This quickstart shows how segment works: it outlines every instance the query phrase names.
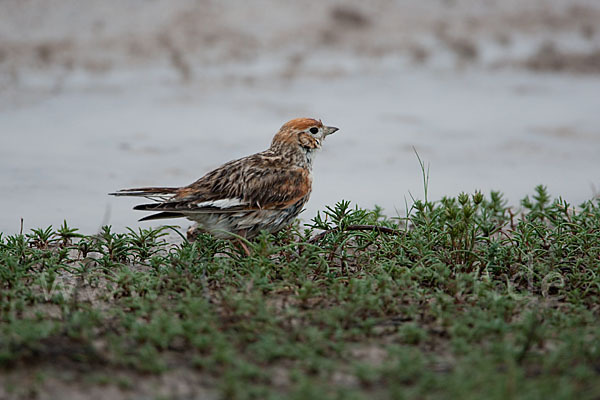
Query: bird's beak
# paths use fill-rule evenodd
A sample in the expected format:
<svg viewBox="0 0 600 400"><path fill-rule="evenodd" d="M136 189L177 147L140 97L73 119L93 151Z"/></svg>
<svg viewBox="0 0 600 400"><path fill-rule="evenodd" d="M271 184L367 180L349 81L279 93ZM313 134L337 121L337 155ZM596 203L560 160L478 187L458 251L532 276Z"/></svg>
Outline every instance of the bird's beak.
<svg viewBox="0 0 600 400"><path fill-rule="evenodd" d="M336 127L326 126L324 128L324 132L325 136L331 135L332 134L339 130L340 129Z"/></svg>

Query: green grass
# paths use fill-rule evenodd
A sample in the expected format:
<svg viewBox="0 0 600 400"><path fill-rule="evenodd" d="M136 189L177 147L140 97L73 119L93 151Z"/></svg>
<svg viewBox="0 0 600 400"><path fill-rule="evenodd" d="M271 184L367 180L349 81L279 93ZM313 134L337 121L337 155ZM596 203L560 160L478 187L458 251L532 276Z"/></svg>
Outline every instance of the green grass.
<svg viewBox="0 0 600 400"><path fill-rule="evenodd" d="M298 225L276 235L264 234L249 244L250 256L231 243L201 234L195 242L167 243L166 236L172 228L131 230L119 234L106 227L96 236L83 236L67 226L34 230L26 234L0 237L0 374L36 367L39 387L58 370L72 372L84 385L115 385L126 391L136 391L136 382L182 368L203 378L202 385L223 399L274 399L519 398L598 399L600 393L600 201L594 200L573 208L561 199L552 200L541 186L517 208L509 208L498 192L413 202L407 218L387 218L378 210L361 210L343 201L317 215L306 228ZM31 396L31 391L5 379L6 393Z"/></svg>

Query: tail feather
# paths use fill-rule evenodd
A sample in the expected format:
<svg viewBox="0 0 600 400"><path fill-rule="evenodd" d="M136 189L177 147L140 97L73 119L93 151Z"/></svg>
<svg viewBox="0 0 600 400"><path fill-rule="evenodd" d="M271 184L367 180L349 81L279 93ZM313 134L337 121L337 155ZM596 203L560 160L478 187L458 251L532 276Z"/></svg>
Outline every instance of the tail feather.
<svg viewBox="0 0 600 400"><path fill-rule="evenodd" d="M139 221L145 221L161 219L172 218L180 218L184 217L184 215L180 213L172 212L159 212L161 213L156 213L139 219Z"/></svg>
<svg viewBox="0 0 600 400"><path fill-rule="evenodd" d="M185 216L181 213L172 211L165 211L159 212L162 204L172 198L180 188L172 187L144 187L142 188L123 189L109 194L115 196L128 196L145 197L151 200L155 201L155 203L151 203L141 204L134 207L135 210L155 211L155 213L142 218L138 221L145 221L170 218L180 218Z"/></svg>
<svg viewBox="0 0 600 400"><path fill-rule="evenodd" d="M149 196L153 196L168 195L175 194L179 188L173 187L144 187L146 188L141 188L123 189L116 192L109 193L109 195L118 196L142 196L140 197Z"/></svg>
<svg viewBox="0 0 600 400"><path fill-rule="evenodd" d="M151 211L160 211L160 209L162 205L162 203L146 203L144 204L140 204L133 207L134 210Z"/></svg>

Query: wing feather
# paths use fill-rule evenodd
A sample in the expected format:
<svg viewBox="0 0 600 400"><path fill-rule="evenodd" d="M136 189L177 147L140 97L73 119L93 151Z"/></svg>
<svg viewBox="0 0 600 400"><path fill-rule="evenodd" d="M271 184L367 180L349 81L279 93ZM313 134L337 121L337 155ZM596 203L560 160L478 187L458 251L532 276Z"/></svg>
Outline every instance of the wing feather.
<svg viewBox="0 0 600 400"><path fill-rule="evenodd" d="M120 196L139 196L149 198L153 200L160 199L160 202L137 205L133 209L138 210L161 212L144 218L148 219L169 218L198 213L234 213L247 210L260 209L283 209L296 203L310 194L312 181L309 170L292 167L280 156L265 151L242 159L232 161L210 172L190 185L180 188L143 188L122 190L113 194Z"/></svg>

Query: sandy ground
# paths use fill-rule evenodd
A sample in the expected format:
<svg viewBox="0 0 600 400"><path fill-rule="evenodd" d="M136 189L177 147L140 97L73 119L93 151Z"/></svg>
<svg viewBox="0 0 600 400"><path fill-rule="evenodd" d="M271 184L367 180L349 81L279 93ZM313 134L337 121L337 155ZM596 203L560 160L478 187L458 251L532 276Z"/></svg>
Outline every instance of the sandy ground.
<svg viewBox="0 0 600 400"><path fill-rule="evenodd" d="M90 234L108 222L118 230L137 225L138 213L131 210L136 200L107 197L109 191L139 185L186 185L225 161L265 149L281 124L292 117L313 116L342 129L328 140L315 165L313 196L303 216L307 220L326 205L345 198L365 207L381 204L388 214L403 214L409 197L423 197L422 177L413 147L431 167L430 198L477 190L502 190L514 205L541 182L574 204L592 197L600 187L600 32L600 4L593 1L372 1L279 2L275 1L89 1L84 4L74 0L7 0L0 3L0 186L2 192L0 232L17 233L23 217L25 229L60 224L64 220Z"/></svg>

